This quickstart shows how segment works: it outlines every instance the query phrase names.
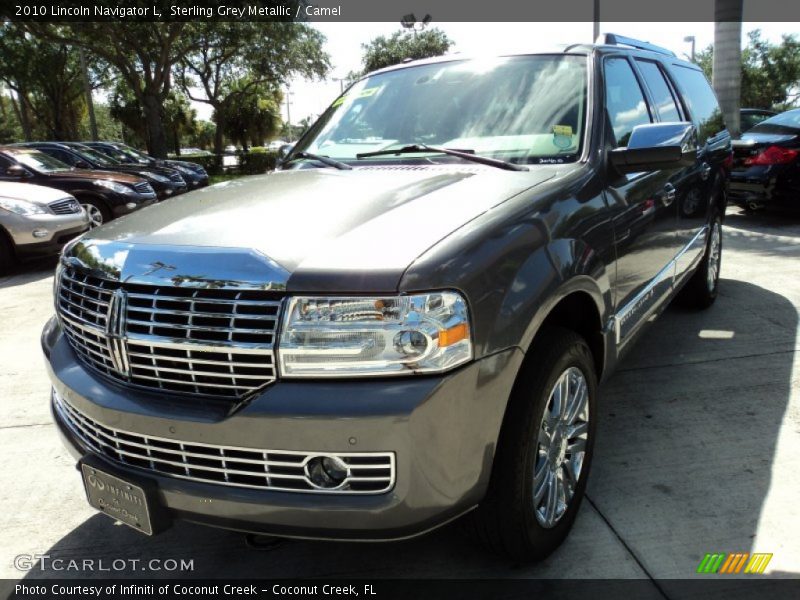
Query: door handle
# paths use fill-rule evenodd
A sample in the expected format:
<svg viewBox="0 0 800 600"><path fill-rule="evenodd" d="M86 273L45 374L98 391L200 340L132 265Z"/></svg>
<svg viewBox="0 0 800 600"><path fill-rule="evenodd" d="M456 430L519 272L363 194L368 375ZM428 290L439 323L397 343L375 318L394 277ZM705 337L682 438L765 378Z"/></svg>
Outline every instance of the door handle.
<svg viewBox="0 0 800 600"><path fill-rule="evenodd" d="M671 184L667 183L664 187L662 198L662 202L664 206L670 206L675 200L677 195L677 191L675 187Z"/></svg>
<svg viewBox="0 0 800 600"><path fill-rule="evenodd" d="M708 179L711 173L712 168L709 164L704 162L701 167L701 179L705 181L706 180Z"/></svg>

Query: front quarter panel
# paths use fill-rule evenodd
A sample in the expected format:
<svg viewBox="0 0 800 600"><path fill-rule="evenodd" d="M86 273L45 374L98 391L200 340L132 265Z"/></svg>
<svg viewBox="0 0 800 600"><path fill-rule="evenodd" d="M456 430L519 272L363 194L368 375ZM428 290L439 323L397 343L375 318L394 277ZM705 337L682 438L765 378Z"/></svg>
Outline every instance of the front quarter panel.
<svg viewBox="0 0 800 600"><path fill-rule="evenodd" d="M451 288L461 290L468 299L472 319L476 358L512 347L527 349L543 320L560 299L570 293L579 291L590 295L598 308L603 324L608 320L607 308L612 305L610 282L606 265L613 263L613 234L603 198L592 176L579 172L548 184L546 189L537 188L514 198L476 219L441 242L412 264L401 282L401 291Z"/></svg>

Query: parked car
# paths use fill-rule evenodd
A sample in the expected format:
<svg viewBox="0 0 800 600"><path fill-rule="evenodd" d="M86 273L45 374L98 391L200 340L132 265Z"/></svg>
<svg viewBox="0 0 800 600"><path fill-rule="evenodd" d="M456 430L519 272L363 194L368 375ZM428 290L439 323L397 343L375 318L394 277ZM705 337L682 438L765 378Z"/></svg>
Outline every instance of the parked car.
<svg viewBox="0 0 800 600"><path fill-rule="evenodd" d="M156 195L150 184L143 179L129 174L110 172L79 170L35 149L16 146L0 146L0 181L13 181L56 188L68 193L77 198L90 219L90 227L96 227L116 217L130 213L156 202Z"/></svg>
<svg viewBox="0 0 800 600"><path fill-rule="evenodd" d="M26 260L58 253L67 242L89 229L88 216L74 197L60 190L41 186L10 182L0 182L0 273L5 272L16 260Z"/></svg>
<svg viewBox="0 0 800 600"><path fill-rule="evenodd" d="M209 179L206 170L200 165L196 163L182 160L164 160L156 159L129 146L115 142L83 142L88 146L121 163L145 166L164 166L178 171L191 189L208 185ZM205 153L210 156L210 153Z"/></svg>
<svg viewBox="0 0 800 600"><path fill-rule="evenodd" d="M187 191L187 185L180 173L173 169L155 166L146 166L121 163L83 144L72 142L32 142L18 145L36 149L78 169L87 169L128 173L141 177L150 183L156 193L158 199L164 199Z"/></svg>
<svg viewBox="0 0 800 600"><path fill-rule="evenodd" d="M733 142L734 152L734 163L731 175L730 194L732 201L748 210L755 210L768 206L781 205L789 207L800 207L800 108L779 114L763 121Z"/></svg>
<svg viewBox="0 0 800 600"><path fill-rule="evenodd" d="M57 276L57 312L43 332L55 419L67 447L79 462L90 504L125 523L145 533L157 533L175 519L280 536L329 539L398 539L421 534L464 515L484 543L519 560L538 559L553 551L568 534L584 494L596 435L598 386L673 297L700 309L714 303L719 284L723 219L731 148L716 98L701 69L666 50L610 34L603 45L571 45L564 52L475 59L453 56L405 63L364 76L330 107L295 146L279 172L212 188L131 216L115 227L96 230L65 250ZM112 500L109 489L126 489Z"/></svg>
<svg viewBox="0 0 800 600"><path fill-rule="evenodd" d="M742 108L740 111L740 130L743 134L751 129L756 125L769 118L778 114L777 112L771 110L747 108Z"/></svg>

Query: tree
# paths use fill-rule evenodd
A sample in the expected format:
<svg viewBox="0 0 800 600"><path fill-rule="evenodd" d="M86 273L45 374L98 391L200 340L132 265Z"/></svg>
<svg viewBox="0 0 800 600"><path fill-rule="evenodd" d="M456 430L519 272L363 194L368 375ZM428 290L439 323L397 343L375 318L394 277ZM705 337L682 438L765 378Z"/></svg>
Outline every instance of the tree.
<svg viewBox="0 0 800 600"><path fill-rule="evenodd" d="M225 132L229 130L226 121L234 106L243 107L252 91L258 89L257 96L265 97L266 88L271 87L273 91L266 95L273 95L278 88L290 78L295 76L312 77L325 75L330 67L328 55L323 50L324 36L306 24L277 22L209 22L193 25L193 49L183 57L178 66L177 80L192 100L207 103L213 107L216 130L214 149L218 155L222 152Z"/></svg>
<svg viewBox="0 0 800 600"><path fill-rule="evenodd" d="M277 91L268 87L250 87L247 78L240 80L239 85L248 88L248 92L243 94L233 94L231 102L226 106L228 112L225 122L225 135L234 143L242 146L245 151L249 145L260 146L268 139L275 136L281 126L280 110L282 95Z"/></svg>
<svg viewBox="0 0 800 600"><path fill-rule="evenodd" d="M780 44L771 44L762 38L760 30L753 30L748 35L749 41L742 53L741 68L741 106L745 107L783 110L800 105L800 41L796 35L784 35ZM696 61L710 79L712 75L713 47L709 47L697 54Z"/></svg>
<svg viewBox="0 0 800 600"><path fill-rule="evenodd" d="M203 150L206 150L213 147L215 136L215 126L213 122L204 120L200 120L195 123L194 130L190 132L187 137L188 145L192 147L197 147Z"/></svg>
<svg viewBox="0 0 800 600"><path fill-rule="evenodd" d="M5 23L0 29L0 76L7 86L15 91L19 106L19 113L26 138L30 139L35 134L57 140L72 140L79 136L80 125L87 108L83 77L84 73L77 48L30 35L17 23ZM105 80L105 69L103 64L94 58L87 61L90 88L98 88Z"/></svg>
<svg viewBox="0 0 800 600"><path fill-rule="evenodd" d="M418 33L410 33L403 31L396 32L389 37L381 36L375 38L366 44L361 44L364 52L362 59L363 69L362 74L366 73L402 62L405 59L419 59L443 55L449 50L453 43L444 32L435 27ZM349 75L359 75L357 72Z"/></svg>
<svg viewBox="0 0 800 600"><path fill-rule="evenodd" d="M167 22L128 22L122 27L103 22L81 22L57 24L51 23L28 22L23 25L34 35L58 42L83 47L88 53L105 61L115 70L119 78L130 90L142 110L147 146L151 154L157 157L166 157L168 148L163 106L171 87L171 76L173 67L189 50L193 43L192 36L182 35L189 23L171 21Z"/></svg>

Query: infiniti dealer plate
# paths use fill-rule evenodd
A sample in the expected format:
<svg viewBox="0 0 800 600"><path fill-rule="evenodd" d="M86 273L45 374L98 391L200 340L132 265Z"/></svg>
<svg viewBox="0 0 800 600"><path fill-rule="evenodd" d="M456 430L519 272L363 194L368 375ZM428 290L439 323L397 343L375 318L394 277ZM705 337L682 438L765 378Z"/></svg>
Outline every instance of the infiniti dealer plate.
<svg viewBox="0 0 800 600"><path fill-rule="evenodd" d="M147 535L152 535L153 531L147 497L145 490L141 487L109 474L91 465L81 463L81 468L85 490L89 504L109 516Z"/></svg>

